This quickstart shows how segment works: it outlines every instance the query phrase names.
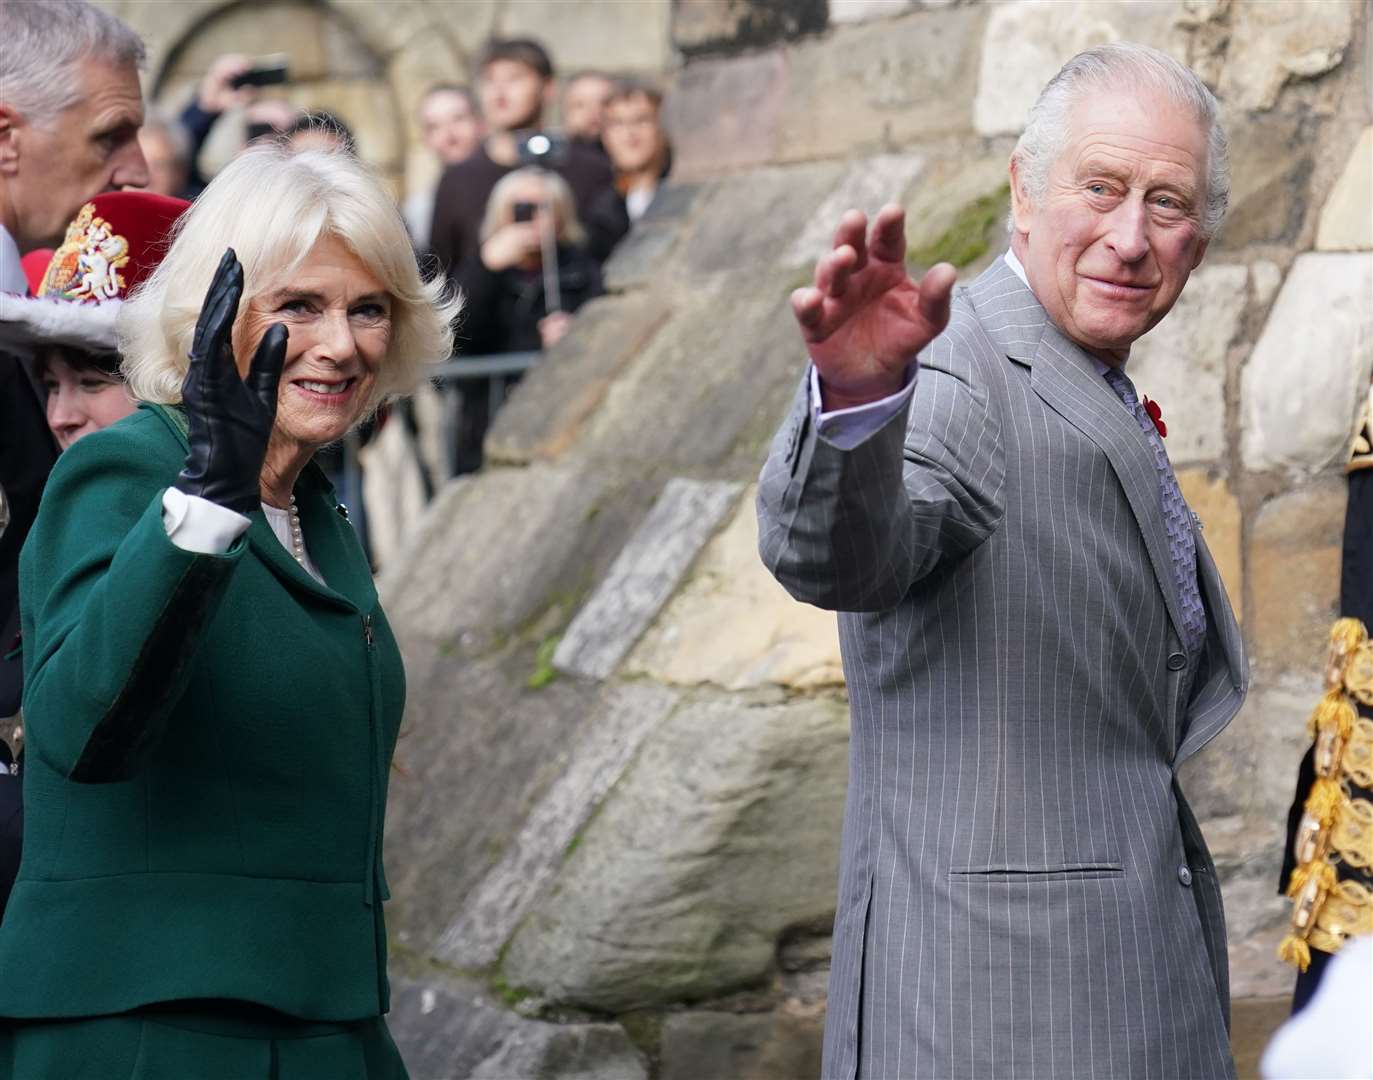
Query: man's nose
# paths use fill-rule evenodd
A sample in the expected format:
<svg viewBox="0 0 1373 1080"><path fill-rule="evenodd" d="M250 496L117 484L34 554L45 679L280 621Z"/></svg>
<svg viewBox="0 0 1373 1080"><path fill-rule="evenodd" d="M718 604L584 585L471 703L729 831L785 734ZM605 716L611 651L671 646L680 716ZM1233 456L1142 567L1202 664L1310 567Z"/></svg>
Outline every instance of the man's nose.
<svg viewBox="0 0 1373 1080"><path fill-rule="evenodd" d="M116 191L127 187L136 188L144 188L150 183L151 177L147 161L137 138L133 138L118 152L116 163L110 182L111 188Z"/></svg>
<svg viewBox="0 0 1373 1080"><path fill-rule="evenodd" d="M1143 258L1149 249L1147 231L1148 227L1147 208L1142 199L1126 199L1112 211L1108 243L1123 262L1131 263Z"/></svg>

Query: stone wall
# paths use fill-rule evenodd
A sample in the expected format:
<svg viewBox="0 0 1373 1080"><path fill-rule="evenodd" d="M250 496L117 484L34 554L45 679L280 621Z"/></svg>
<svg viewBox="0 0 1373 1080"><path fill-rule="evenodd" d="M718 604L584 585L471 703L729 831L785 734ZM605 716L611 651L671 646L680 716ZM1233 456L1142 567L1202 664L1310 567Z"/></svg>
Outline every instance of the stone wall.
<svg viewBox="0 0 1373 1080"><path fill-rule="evenodd" d="M1060 63L1083 46L1124 36L1154 44L1193 65L1221 94L1235 162L1232 213L1172 315L1137 346L1131 374L1167 413L1170 451L1241 615L1254 666L1254 694L1228 731L1192 763L1184 779L1215 852L1227 898L1236 997L1284 994L1292 976L1274 957L1286 906L1274 893L1285 816L1337 595L1345 446L1373 367L1373 65L1365 0L1037 0L992 4L939 0L655 0L587 5L486 0L459 5L415 2L294 6L349 29L350 75L328 70L327 83L380 79L403 119L425 78L459 64L491 27L541 32L564 62L665 73L678 165L674 181L607 268L611 294L584 309L573 332L517 390L488 437L489 470L444 488L381 587L406 648L412 701L399 747L387 829L397 1033L417 1080L457 1077L789 1078L816 1074L846 768L847 715L833 619L790 602L756 561L751 484L803 367L784 296L805 279L843 207L903 202L916 266L948 257L971 277L1005 246L1006 159L1031 100ZM194 74L198 26L216 27L217 3L149 4L115 3L155 37L153 73ZM259 8L245 5L222 17L252 21Z"/></svg>

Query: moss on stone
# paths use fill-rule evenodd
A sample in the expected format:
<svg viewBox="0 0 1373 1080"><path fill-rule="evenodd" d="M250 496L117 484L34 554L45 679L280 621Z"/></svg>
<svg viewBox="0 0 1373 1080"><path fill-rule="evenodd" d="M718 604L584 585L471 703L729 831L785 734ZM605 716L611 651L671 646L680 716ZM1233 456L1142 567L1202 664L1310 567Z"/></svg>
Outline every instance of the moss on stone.
<svg viewBox="0 0 1373 1080"><path fill-rule="evenodd" d="M985 254L990 247L993 233L1004 217L1006 203L1009 196L1009 184L1003 184L999 189L972 201L961 208L948 228L932 242L911 251L908 256L909 263L921 266L931 266L939 262L948 262L959 268L969 265Z"/></svg>
<svg viewBox="0 0 1373 1080"><path fill-rule="evenodd" d="M553 664L553 656L562 635L559 633L548 636L539 646L535 658L535 668L525 684L531 690L541 690L555 681L559 675Z"/></svg>

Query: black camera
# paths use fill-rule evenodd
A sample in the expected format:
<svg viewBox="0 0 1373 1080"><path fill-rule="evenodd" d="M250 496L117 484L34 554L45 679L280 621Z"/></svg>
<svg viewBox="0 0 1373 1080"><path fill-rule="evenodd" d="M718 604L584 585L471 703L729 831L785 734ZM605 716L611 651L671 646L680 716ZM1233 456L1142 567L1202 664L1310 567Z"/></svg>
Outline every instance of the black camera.
<svg viewBox="0 0 1373 1080"><path fill-rule="evenodd" d="M535 132L520 140L517 147L518 160L521 166L533 166L551 169L565 163L569 149L569 143L565 137L557 134Z"/></svg>

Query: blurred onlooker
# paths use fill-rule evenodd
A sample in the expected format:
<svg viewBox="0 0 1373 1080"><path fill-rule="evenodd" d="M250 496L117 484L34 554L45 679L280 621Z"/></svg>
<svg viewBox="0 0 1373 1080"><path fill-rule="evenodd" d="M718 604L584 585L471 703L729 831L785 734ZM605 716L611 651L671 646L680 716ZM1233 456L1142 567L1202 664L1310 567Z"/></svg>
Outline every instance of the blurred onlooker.
<svg viewBox="0 0 1373 1080"><path fill-rule="evenodd" d="M538 168L522 168L500 179L491 195L481 228L482 246L465 260L462 276L469 290L461 332L466 353L491 354L549 349L566 335L574 311L604 291L598 263L587 249L570 187L560 176ZM471 392L465 390L455 458L456 472L470 472L481 465L481 445L490 417L489 383L473 383ZM556 265L545 262L546 255L555 255Z"/></svg>
<svg viewBox="0 0 1373 1080"><path fill-rule="evenodd" d="M478 249L480 228L488 199L498 180L521 165L537 159L564 177L572 192L579 215L584 215L605 190L614 184L609 163L602 155L570 140L532 139L543 127L545 110L554 92L554 68L546 51L537 42L526 39L492 40L482 53L478 86L482 109L490 134L467 159L446 169L436 191L430 247L443 269L462 287L461 266Z"/></svg>
<svg viewBox="0 0 1373 1080"><path fill-rule="evenodd" d="M252 85L236 85L240 77L253 67L253 58L240 54L227 54L215 58L197 88L196 95L180 114L179 123L187 138L188 177L185 187L176 194L192 199L203 190L208 181L200 166L201 152L218 120L233 109L244 109L244 145L249 145L259 138L281 134L295 122L302 111L281 98L259 97L259 89Z"/></svg>
<svg viewBox="0 0 1373 1080"><path fill-rule="evenodd" d="M615 88L615 83L608 75L595 71L581 71L566 80L561 97L561 117L563 129L571 139L590 148L604 153L603 132L605 108Z"/></svg>
<svg viewBox="0 0 1373 1080"><path fill-rule="evenodd" d="M244 143L247 147L261 140L286 135L303 115L303 110L282 98L266 97L253 101L244 111Z"/></svg>
<svg viewBox="0 0 1373 1080"><path fill-rule="evenodd" d="M476 151L486 133L485 124L475 95L469 87L456 84L445 83L432 86L420 100L417 113L423 143L435 156L442 168L463 162ZM414 193L407 198L403 211L417 250L428 251L435 194L435 188L427 188Z"/></svg>
<svg viewBox="0 0 1373 1080"><path fill-rule="evenodd" d="M330 151L340 150L356 156L357 152L356 141L351 130L345 122L334 114L323 111L311 111L301 115L282 133L288 146L295 151L317 150Z"/></svg>
<svg viewBox="0 0 1373 1080"><path fill-rule="evenodd" d="M148 166L149 178L146 190L162 195L189 199L194 192L190 190L191 142L186 130L178 121L168 117L155 108L150 108L138 136L140 145Z"/></svg>
<svg viewBox="0 0 1373 1080"><path fill-rule="evenodd" d="M607 254L649 207L671 166L671 149L661 122L662 93L647 84L628 81L617 85L607 105L603 139L615 172L615 187L602 196L588 214L587 227L593 250L604 248Z"/></svg>

